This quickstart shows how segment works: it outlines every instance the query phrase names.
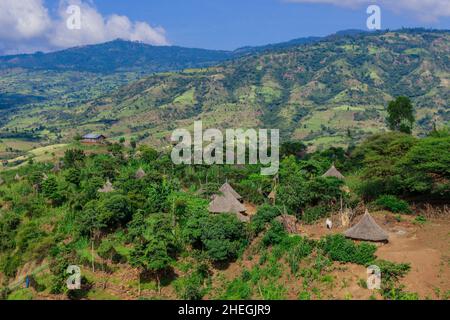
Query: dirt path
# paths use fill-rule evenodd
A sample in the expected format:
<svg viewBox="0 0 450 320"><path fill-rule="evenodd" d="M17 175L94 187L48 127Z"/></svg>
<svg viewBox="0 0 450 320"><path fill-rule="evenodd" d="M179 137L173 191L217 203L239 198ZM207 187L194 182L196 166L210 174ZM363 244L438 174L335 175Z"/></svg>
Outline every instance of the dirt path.
<svg viewBox="0 0 450 320"><path fill-rule="evenodd" d="M409 225L398 227L394 227L390 229L390 243L379 248L377 254L380 258L397 262L407 262L411 264L411 270L402 282L406 286L406 290L418 293L421 298L439 298L437 295L437 289L442 295L450 289L450 222L443 220L432 220L422 226L418 225Z"/></svg>

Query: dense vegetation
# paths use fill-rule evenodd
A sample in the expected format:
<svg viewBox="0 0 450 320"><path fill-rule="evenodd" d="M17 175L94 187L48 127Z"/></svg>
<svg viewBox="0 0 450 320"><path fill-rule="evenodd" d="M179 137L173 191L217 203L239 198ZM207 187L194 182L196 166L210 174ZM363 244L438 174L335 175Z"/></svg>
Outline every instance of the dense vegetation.
<svg viewBox="0 0 450 320"><path fill-rule="evenodd" d="M247 271L224 287L217 297L228 298L250 298L258 291L261 298L273 299L285 297L284 289L273 280L281 275L281 261L286 261L292 274L303 277L306 291L299 293L299 298L311 298L307 283L331 281L324 273L333 261L368 265L376 261L376 247L365 243L357 244L339 235L326 237L318 241L289 235L275 218L284 213L292 214L305 223L312 223L338 210L340 197L348 207L355 207L363 199L376 200L373 204L397 212L406 212L408 205L401 199L426 198L445 201L450 196L450 178L449 163L450 135L448 130L432 131L428 137L419 139L403 133L377 134L351 150L335 148L306 155L303 144L293 143L284 146L278 181L259 175L259 166L173 166L168 154L156 151L144 145L135 149L116 144L109 145L107 153L85 152L76 143L66 152L59 165L61 170L53 170L55 164L30 161L19 169L2 172L0 190L0 270L6 296L8 284L26 264L47 265L51 273L49 277L37 280L37 289L54 293L65 292L66 269L71 263L112 273L116 265L125 264L139 271L139 288L148 284L148 279L156 279L156 291L172 282L179 298L198 299L211 292L210 272L239 258L253 241L259 242L256 253L260 256L259 267ZM232 183L245 199L260 206L249 225L240 221L232 214L211 215L207 210L210 195L226 180ZM382 266L392 274L382 291L384 298L415 298L397 286L397 281L409 268L405 266L384 262ZM343 180L320 177L333 162L353 181L350 194L342 190ZM92 279L83 279L83 291L69 293L73 299L89 293ZM275 204L269 204L267 196L274 187L276 182L278 196ZM108 179L114 189L107 193L98 192ZM134 174L141 167L147 175L139 179ZM183 276L173 281L172 274L184 269Z"/></svg>

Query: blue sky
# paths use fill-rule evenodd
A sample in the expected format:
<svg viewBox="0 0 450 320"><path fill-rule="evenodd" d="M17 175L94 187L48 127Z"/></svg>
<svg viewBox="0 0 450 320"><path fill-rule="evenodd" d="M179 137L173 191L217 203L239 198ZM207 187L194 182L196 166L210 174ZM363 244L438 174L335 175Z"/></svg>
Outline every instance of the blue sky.
<svg viewBox="0 0 450 320"><path fill-rule="evenodd" d="M229 50L248 45L259 45L280 42L307 36L322 36L346 29L366 29L366 9L368 5L375 2L382 8L382 28L397 29L403 27L422 27L444 29L450 29L450 0L429 0L425 1L395 0L208 0L27 0L33 6L29 11L29 20L35 22L32 32L24 29L14 19L18 20L22 15L18 8L18 0L1 0L0 5L0 29L18 30L16 35L13 31L0 33L0 53L16 51L22 52L38 50L48 51L76 45L104 42L119 36L131 40L137 40L152 44L170 44L182 46ZM77 33L61 30L65 22L65 13L61 8L73 3L82 5L83 19L90 28L85 28ZM36 27L36 19L47 20ZM9 9L8 16L1 14Z"/></svg>
<svg viewBox="0 0 450 320"><path fill-rule="evenodd" d="M168 39L172 44L184 46L220 49L233 49L247 45L258 45L279 42L301 37L315 35L327 35L340 30L353 28L362 29L366 28L366 21L368 16L366 12L367 4L356 8L340 7L331 4L299 3L294 3L281 0L130 0L126 1L118 0L95 0L95 4L99 11L106 15L116 13L124 14L134 20L146 21L153 25L160 25L166 30ZM382 28L396 29L403 27L415 27L419 26L450 29L450 17L442 18L437 22L427 22L421 21L412 13L395 13L390 10L384 10L381 4L382 14Z"/></svg>

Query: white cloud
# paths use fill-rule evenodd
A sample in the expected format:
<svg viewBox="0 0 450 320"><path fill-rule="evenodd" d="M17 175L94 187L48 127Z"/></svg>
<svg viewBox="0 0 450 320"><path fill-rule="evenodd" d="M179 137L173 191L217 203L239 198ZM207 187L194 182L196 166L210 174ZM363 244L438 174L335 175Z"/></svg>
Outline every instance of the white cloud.
<svg viewBox="0 0 450 320"><path fill-rule="evenodd" d="M155 45L168 45L164 30L162 27L153 27L145 22L132 22L128 17L115 14L105 17L94 8L93 4L77 0L61 0L55 17L51 17L42 0L0 0L0 53L9 54L22 52L47 51L66 48L75 46L99 43L121 38L127 40L138 41ZM81 28L72 30L67 27L66 21L70 15L66 11L68 6L73 4L81 7Z"/></svg>
<svg viewBox="0 0 450 320"><path fill-rule="evenodd" d="M382 9L384 8L399 13L406 12L414 14L419 20L430 22L435 22L442 17L450 17L450 0L374 0L286 0L287 2L306 3L311 3L332 4L346 7L357 8L363 5L378 4Z"/></svg>

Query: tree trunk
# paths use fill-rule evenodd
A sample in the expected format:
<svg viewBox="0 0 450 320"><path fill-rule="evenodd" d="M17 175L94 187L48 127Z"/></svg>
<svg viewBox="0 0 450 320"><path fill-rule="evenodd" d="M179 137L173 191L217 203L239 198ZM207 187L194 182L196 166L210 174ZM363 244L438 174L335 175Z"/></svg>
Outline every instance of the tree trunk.
<svg viewBox="0 0 450 320"><path fill-rule="evenodd" d="M161 292L160 277L158 273L156 274L158 289L158 293L160 296Z"/></svg>
<svg viewBox="0 0 450 320"><path fill-rule="evenodd" d="M92 271L95 272L95 268L94 253L94 239L92 239L91 244L92 242L91 249L92 265Z"/></svg>

